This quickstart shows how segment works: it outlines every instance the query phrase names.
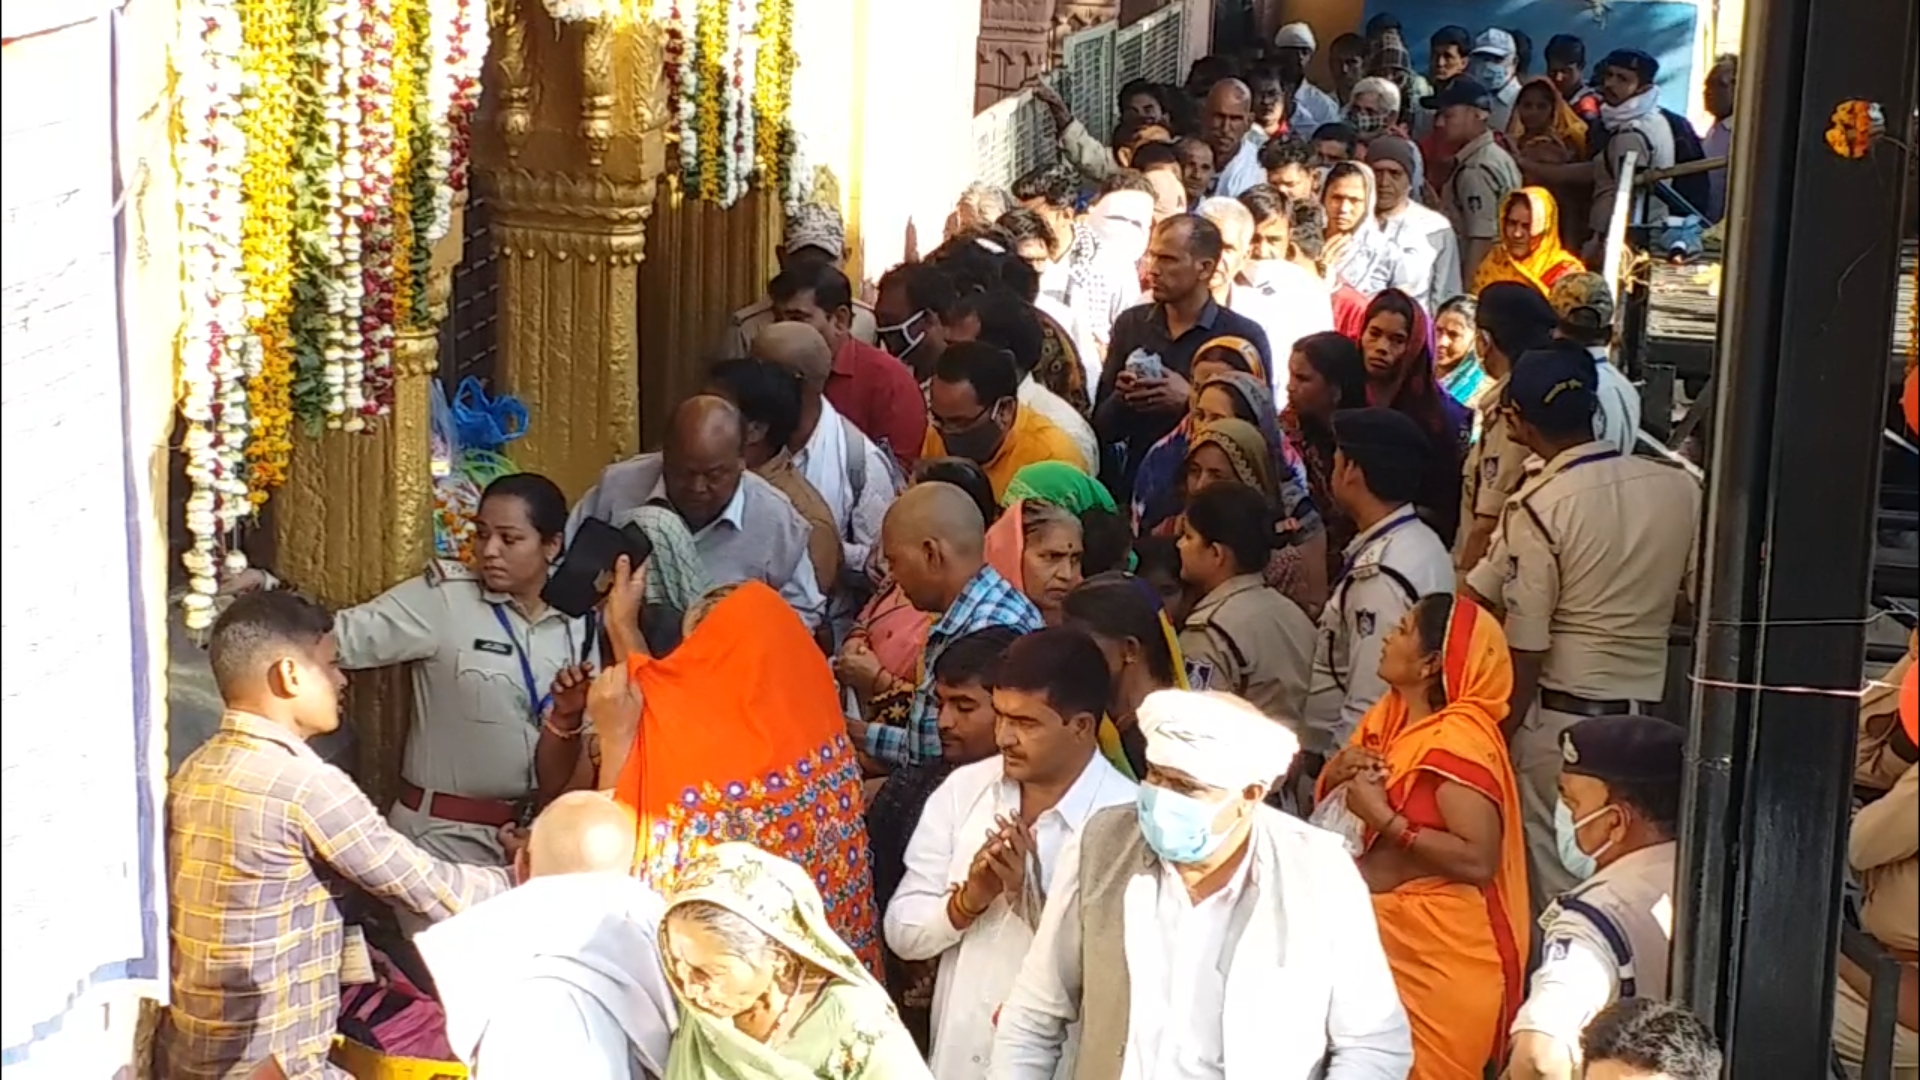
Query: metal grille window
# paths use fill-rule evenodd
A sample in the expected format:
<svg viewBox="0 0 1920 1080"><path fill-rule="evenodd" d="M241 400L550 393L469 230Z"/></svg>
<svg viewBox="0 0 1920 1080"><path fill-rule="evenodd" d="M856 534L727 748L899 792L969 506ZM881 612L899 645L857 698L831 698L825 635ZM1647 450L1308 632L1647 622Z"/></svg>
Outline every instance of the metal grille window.
<svg viewBox="0 0 1920 1080"><path fill-rule="evenodd" d="M1051 118L1028 91L998 102L977 114L973 121L974 151L974 175L977 180L1010 189L1017 179L1054 162L1058 155ZM1051 74L1046 81L1057 82Z"/></svg>

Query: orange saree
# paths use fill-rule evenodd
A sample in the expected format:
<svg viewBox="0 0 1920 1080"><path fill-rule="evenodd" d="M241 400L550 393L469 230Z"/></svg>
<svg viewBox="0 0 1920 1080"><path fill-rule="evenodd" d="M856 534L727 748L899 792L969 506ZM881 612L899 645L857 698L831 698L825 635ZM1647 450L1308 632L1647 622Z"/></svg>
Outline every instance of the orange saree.
<svg viewBox="0 0 1920 1080"><path fill-rule="evenodd" d="M1528 907L1525 846L1516 783L1500 725L1507 712L1513 676L1507 642L1497 620L1468 600L1456 599L1443 648L1443 676L1448 705L1424 720L1409 726L1406 707L1397 693L1389 693L1366 714L1353 738L1386 759L1389 801L1413 824L1428 829L1445 829L1436 796L1443 782L1459 783L1491 799L1501 814L1500 868L1489 885L1480 887L1435 877L1416 878L1373 898L1381 939L1411 1023L1415 1050L1411 1080L1480 1080L1486 1063L1503 1058L1507 1031L1524 994Z"/></svg>
<svg viewBox="0 0 1920 1080"><path fill-rule="evenodd" d="M878 976L881 969L858 765L851 747L831 671L813 639L792 609L764 584L750 581L719 601L680 646L664 659L633 656L628 670L643 699L638 739L619 776L615 798L635 810L640 829L636 874L663 893L671 890L680 867L713 844L742 840L807 868L824 899L830 925Z"/></svg>

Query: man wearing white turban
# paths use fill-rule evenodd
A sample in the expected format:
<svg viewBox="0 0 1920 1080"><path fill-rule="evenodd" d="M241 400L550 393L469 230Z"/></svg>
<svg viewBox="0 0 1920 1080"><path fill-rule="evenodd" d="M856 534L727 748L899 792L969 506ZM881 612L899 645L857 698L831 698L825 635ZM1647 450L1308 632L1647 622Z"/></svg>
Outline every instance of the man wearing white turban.
<svg viewBox="0 0 1920 1080"><path fill-rule="evenodd" d="M1404 1080L1413 1064L1409 1026L1378 938L1369 892L1339 838L1264 805L1265 792L1288 768L1299 746L1291 732L1233 695L1172 690L1150 694L1138 711L1149 766L1134 806L1102 810L1063 849L1034 942L999 1019L990 1075L996 1080L1053 1080L1069 1024L1080 1023L1080 1051L1070 1076L1077 1080Z"/></svg>

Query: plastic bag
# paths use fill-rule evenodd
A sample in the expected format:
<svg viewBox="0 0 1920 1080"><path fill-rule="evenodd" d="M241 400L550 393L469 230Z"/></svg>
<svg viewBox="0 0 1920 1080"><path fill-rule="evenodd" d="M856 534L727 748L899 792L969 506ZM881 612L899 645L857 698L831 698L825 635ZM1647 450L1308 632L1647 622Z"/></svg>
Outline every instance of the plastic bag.
<svg viewBox="0 0 1920 1080"><path fill-rule="evenodd" d="M1367 825L1348 809L1346 801L1347 784L1343 783L1331 791L1315 808L1309 818L1311 824L1341 836L1349 854L1357 859L1366 849Z"/></svg>

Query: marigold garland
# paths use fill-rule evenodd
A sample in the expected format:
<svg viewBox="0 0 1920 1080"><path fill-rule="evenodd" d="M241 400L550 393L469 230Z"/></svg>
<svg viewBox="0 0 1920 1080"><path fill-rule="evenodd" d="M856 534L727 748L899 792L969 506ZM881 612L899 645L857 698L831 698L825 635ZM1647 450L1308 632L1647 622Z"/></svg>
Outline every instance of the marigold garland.
<svg viewBox="0 0 1920 1080"><path fill-rule="evenodd" d="M759 45L755 60L752 100L758 126L755 167L762 182L770 184L784 194L790 184L793 149L793 133L789 109L792 101L791 84L796 72L796 59L793 44L793 0L759 0L757 33Z"/></svg>
<svg viewBox="0 0 1920 1080"><path fill-rule="evenodd" d="M247 283L246 305L249 326L260 351L259 370L247 383L248 410L252 426L245 450L249 499L255 507L265 502L270 491L284 482L291 450L293 357L291 353L293 153L293 94L294 34L288 6L278 0L244 0L238 7L242 36L250 61L250 76L244 88L239 126L248 146L241 187L245 208L241 231L242 267Z"/></svg>

